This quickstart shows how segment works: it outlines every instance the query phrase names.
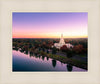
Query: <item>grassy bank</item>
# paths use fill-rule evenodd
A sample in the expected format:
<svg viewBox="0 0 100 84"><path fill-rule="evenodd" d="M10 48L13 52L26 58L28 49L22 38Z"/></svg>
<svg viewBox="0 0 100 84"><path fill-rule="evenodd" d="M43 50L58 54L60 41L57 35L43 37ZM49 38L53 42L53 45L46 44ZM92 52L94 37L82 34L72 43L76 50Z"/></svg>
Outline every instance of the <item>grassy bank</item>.
<svg viewBox="0 0 100 84"><path fill-rule="evenodd" d="M87 70L87 63L85 62L83 62L79 60L77 60L70 58L58 55L52 54L47 54L46 52L40 51L38 53L43 56L45 56L59 61L63 63L67 63L72 65L75 66L82 68Z"/></svg>

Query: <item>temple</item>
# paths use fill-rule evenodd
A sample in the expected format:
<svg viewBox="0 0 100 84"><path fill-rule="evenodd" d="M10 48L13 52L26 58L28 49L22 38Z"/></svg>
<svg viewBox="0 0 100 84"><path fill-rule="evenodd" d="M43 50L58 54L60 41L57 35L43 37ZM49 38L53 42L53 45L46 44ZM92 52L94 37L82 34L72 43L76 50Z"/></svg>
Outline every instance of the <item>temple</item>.
<svg viewBox="0 0 100 84"><path fill-rule="evenodd" d="M63 38L63 34L61 34L61 37L59 43L54 43L54 46L59 49L64 45L68 46L66 47L69 48L73 47L73 45L69 43L65 43L65 42Z"/></svg>

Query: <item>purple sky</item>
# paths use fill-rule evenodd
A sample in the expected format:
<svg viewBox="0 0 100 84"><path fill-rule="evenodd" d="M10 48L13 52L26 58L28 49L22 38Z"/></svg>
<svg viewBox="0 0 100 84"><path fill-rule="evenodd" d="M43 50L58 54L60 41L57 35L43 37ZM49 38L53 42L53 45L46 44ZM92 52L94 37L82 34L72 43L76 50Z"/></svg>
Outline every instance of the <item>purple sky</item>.
<svg viewBox="0 0 100 84"><path fill-rule="evenodd" d="M23 12L25 13L18 12L14 12L12 16L13 18L13 23L12 21L13 29L13 38L59 38L62 32L65 38L86 37L87 37L87 33L88 21L88 13L86 12L80 12L82 13L76 12L55 12L57 13L53 12L44 12L40 13L42 12L36 12L38 13L32 12L33 13L29 12L27 13Z"/></svg>

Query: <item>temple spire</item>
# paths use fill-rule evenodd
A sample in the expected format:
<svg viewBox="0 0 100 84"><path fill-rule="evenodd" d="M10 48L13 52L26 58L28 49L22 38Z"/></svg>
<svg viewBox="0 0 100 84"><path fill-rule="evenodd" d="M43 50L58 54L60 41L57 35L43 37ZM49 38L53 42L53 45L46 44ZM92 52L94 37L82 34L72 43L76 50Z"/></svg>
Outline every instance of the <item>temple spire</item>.
<svg viewBox="0 0 100 84"><path fill-rule="evenodd" d="M63 38L63 34L61 34L61 36L59 44L64 45L65 43Z"/></svg>
<svg viewBox="0 0 100 84"><path fill-rule="evenodd" d="M61 34L61 38L63 38L63 34Z"/></svg>

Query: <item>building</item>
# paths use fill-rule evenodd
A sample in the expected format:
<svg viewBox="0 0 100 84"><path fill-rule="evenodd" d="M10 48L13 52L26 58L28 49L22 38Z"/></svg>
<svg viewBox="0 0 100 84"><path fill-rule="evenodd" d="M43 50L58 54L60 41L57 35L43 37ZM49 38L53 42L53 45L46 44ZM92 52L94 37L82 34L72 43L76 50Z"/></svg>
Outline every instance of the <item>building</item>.
<svg viewBox="0 0 100 84"><path fill-rule="evenodd" d="M54 43L54 46L59 49L64 45L68 46L66 47L69 48L73 47L73 45L69 43L65 43L65 42L63 38L63 34L61 34L61 37L59 43Z"/></svg>

